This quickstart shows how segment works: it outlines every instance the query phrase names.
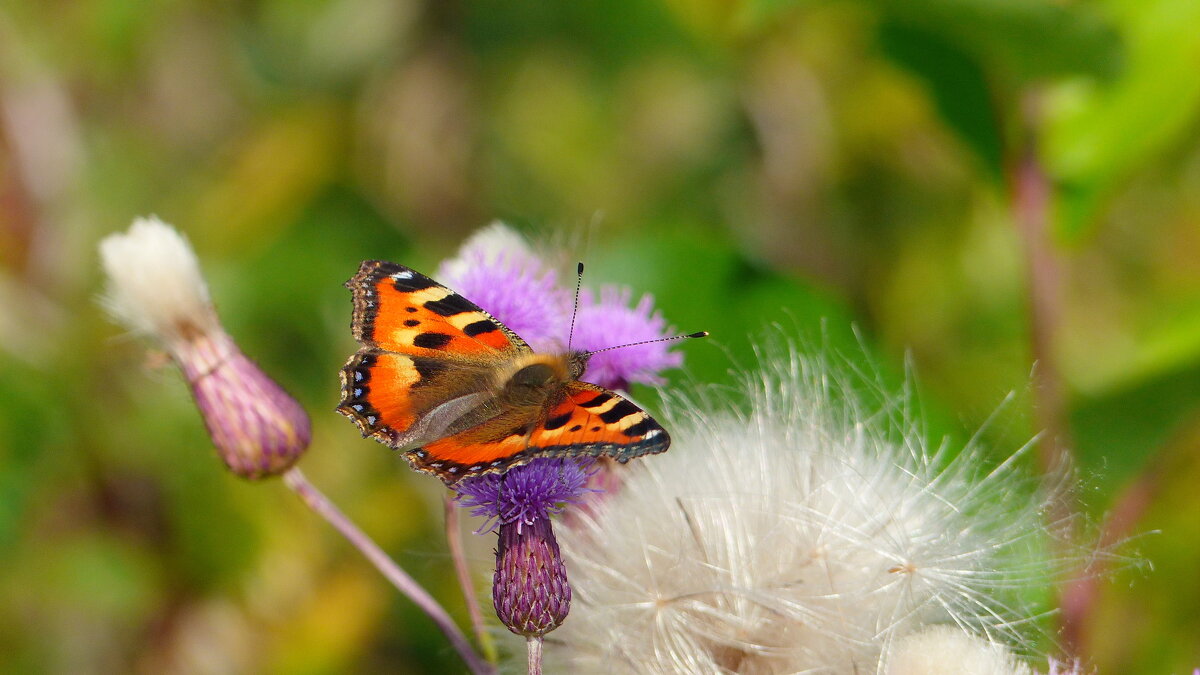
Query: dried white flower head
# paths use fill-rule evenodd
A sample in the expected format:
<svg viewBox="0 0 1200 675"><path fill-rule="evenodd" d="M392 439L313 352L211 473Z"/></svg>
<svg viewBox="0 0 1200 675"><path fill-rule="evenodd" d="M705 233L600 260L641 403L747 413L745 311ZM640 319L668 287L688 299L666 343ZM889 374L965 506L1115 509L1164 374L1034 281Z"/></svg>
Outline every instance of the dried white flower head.
<svg viewBox="0 0 1200 675"><path fill-rule="evenodd" d="M127 233L112 234L100 243L101 260L109 279L104 303L118 321L138 332L161 341L185 375L214 445L227 466L241 477L256 479L284 472L296 462L307 447L311 437L310 421L302 406L244 355L220 324L193 250L181 234L155 217L136 219Z"/></svg>
<svg viewBox="0 0 1200 675"><path fill-rule="evenodd" d="M891 655L884 672L888 675L1029 675L1033 671L1026 665L1018 662L1005 646L980 638L954 626L941 625L928 628L899 640L891 651Z"/></svg>
<svg viewBox="0 0 1200 675"><path fill-rule="evenodd" d="M117 320L137 332L160 339L170 348L199 334L209 334L219 330L219 324L195 254L183 235L154 216L135 219L128 232L109 235L100 244L101 261L109 280L103 302Z"/></svg>
<svg viewBox="0 0 1200 675"><path fill-rule="evenodd" d="M583 514L560 538L575 592L575 610L555 636L565 647L555 650L575 671L657 673L860 673L880 670L901 639L933 624L952 624L993 641L1006 640L1020 647L1039 615L1035 599L1071 561L1052 558L1046 546L1050 534L1039 518L1043 502L1011 458L988 471L974 442L957 454L946 446L930 450L902 397L885 410L867 410L858 391L879 384L846 377L828 363L798 356L795 349L780 349L760 359L772 370L747 382L748 412L708 394L698 402L677 402L669 425L674 441L671 452L631 468L621 491L594 514Z"/></svg>

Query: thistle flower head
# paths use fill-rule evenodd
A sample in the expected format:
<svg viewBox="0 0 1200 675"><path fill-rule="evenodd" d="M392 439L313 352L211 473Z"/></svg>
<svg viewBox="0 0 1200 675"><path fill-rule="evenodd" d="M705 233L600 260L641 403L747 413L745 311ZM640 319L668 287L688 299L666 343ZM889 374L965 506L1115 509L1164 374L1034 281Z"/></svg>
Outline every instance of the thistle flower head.
<svg viewBox="0 0 1200 675"><path fill-rule="evenodd" d="M1018 662L1012 654L1004 645L986 640L952 625L935 625L900 639L890 651L884 674L889 675L1031 675L1032 671L1027 665Z"/></svg>
<svg viewBox="0 0 1200 675"><path fill-rule="evenodd" d="M226 466L236 474L245 478L256 479L279 474L291 467L305 451L311 439L310 420L301 405L241 352L228 334L201 336L177 348L173 354L191 387L192 393L210 436Z"/></svg>
<svg viewBox="0 0 1200 675"><path fill-rule="evenodd" d="M653 298L648 294L642 296L634 306L629 306L632 295L631 289L612 286L601 287L598 300L587 288L581 292L579 309L574 334L574 348L587 351L668 337L671 332L660 312L653 311ZM669 351L670 343L656 342L596 353L590 357L584 379L609 388L627 389L630 382L654 385L662 384L663 380L659 374L662 370L678 367L682 364L682 353Z"/></svg>
<svg viewBox="0 0 1200 675"><path fill-rule="evenodd" d="M102 302L117 320L136 332L162 340L167 347L186 342L197 335L218 332L220 327L195 255L190 245L182 235L156 217L136 218L127 232L110 235L100 243L101 260L109 281Z"/></svg>
<svg viewBox="0 0 1200 675"><path fill-rule="evenodd" d="M545 518L536 518L524 524L520 521L500 525L496 567L493 580L493 604L498 617L507 628L514 633L528 637L540 637L560 626L569 612L572 594L558 545L549 520Z"/></svg>
<svg viewBox="0 0 1200 675"><path fill-rule="evenodd" d="M310 420L301 406L242 353L221 326L211 302L193 250L179 233L156 218L136 219L127 233L111 235L100 243L102 263L109 279L105 304L117 320L132 329L160 340L184 373L210 435L224 463L239 476L253 479L281 473L295 463L310 441Z"/></svg>
<svg viewBox="0 0 1200 675"><path fill-rule="evenodd" d="M586 486L592 470L590 461L584 460L542 458L509 470L502 474L491 474L465 479L455 484L454 489L458 492L457 501L475 516L484 517L486 522L479 532L491 531L502 525L513 524L518 528L560 513L566 505L577 502L588 490Z"/></svg>
<svg viewBox="0 0 1200 675"><path fill-rule="evenodd" d="M588 481L595 472L593 463L571 459L539 459L499 474L464 479L454 485L459 503L487 521L480 531L500 530L493 584L493 602L498 617L512 632L536 639L559 626L568 614L572 593L550 519L568 504L577 503L589 492ZM514 232L497 223L477 233L463 245L457 257L441 264L439 274L443 282L484 309L539 350L567 347L571 300L570 290L558 287L556 277ZM598 303L587 293L581 294L575 348L596 349L661 337L665 324L661 316L651 311L652 300L647 295L633 308L628 307L631 292L605 288ZM629 381L656 382L659 369L680 365L681 358L658 346L628 348L594 355L589 365L590 380L611 387L626 387Z"/></svg>
<svg viewBox="0 0 1200 675"><path fill-rule="evenodd" d="M566 505L577 501L588 491L587 484L591 470L589 461L544 458L510 469L501 475L491 474L465 479L455 484L459 504L470 509L472 514L487 519L479 533L499 529L499 536L492 590L493 604L498 617L511 632L528 637L540 637L560 626L570 609L571 591L559 548L553 532L550 516L561 512Z"/></svg>
<svg viewBox="0 0 1200 675"><path fill-rule="evenodd" d="M482 308L538 349L548 348L565 333L571 299L568 291L558 285L556 275L531 250L519 234L498 222L479 231L463 244L456 257L442 262L438 274L441 281Z"/></svg>
<svg viewBox="0 0 1200 675"><path fill-rule="evenodd" d="M563 532L563 552L572 570L576 603L573 619L556 634L575 670L652 673L697 672L866 672L879 669L900 639L932 624L948 623L990 639L1021 642L1022 631L1038 618L1029 590L1046 588L1055 574L1077 561L1046 559L1047 531L1038 518L1041 503L1010 460L984 472L980 451L970 446L951 458L949 449L930 450L914 422L890 411L866 410L856 397L857 386L828 364L782 350L765 356L768 374L747 382L748 409L701 396L701 402L677 402L671 423L673 451L627 471L622 489L592 514L575 511L577 526Z"/></svg>

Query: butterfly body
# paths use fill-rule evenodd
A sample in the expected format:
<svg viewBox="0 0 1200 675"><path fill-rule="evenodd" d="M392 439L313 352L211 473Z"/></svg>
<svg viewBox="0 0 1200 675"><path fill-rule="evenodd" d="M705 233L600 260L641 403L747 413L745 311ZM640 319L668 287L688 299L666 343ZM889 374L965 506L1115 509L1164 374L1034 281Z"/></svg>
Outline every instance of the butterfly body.
<svg viewBox="0 0 1200 675"><path fill-rule="evenodd" d="M580 380L588 363L585 352L536 353L510 329L462 296L407 267L383 261L366 261L346 285L352 290L354 306L352 330L361 347L342 368L342 400L337 410L351 419L364 435L405 452L405 457L417 470L436 474L449 484L470 475L502 471L539 457L608 456L622 462L641 455L665 451L670 442L667 432L647 414L617 393Z"/></svg>

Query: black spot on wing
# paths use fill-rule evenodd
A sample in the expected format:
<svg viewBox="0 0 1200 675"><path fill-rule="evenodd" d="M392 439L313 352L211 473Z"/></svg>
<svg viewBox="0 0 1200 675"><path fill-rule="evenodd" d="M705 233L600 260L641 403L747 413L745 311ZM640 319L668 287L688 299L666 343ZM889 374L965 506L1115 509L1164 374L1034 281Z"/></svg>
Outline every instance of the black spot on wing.
<svg viewBox="0 0 1200 675"><path fill-rule="evenodd" d="M411 357L413 362L414 367L418 372L420 379L415 386L420 386L423 384L427 384L439 375L445 372L449 366L445 361L433 358L419 357Z"/></svg>
<svg viewBox="0 0 1200 675"><path fill-rule="evenodd" d="M613 398L613 394L606 392L601 392L591 399L585 402L579 404L581 407L588 408L598 407Z"/></svg>
<svg viewBox="0 0 1200 675"><path fill-rule="evenodd" d="M421 323L419 320L415 319L404 320L404 325L408 327L415 327Z"/></svg>
<svg viewBox="0 0 1200 675"><path fill-rule="evenodd" d="M412 292L438 286L432 279L411 270L404 270L400 272L389 276L396 290L403 292Z"/></svg>
<svg viewBox="0 0 1200 675"><path fill-rule="evenodd" d="M440 349L444 347L453 339L451 335L434 332L425 332L417 335L413 340L413 346L428 349Z"/></svg>
<svg viewBox="0 0 1200 675"><path fill-rule="evenodd" d="M342 396L336 410L353 421L364 436L372 435L378 432L377 423L380 418L379 413L370 402L370 371L376 362L376 354L360 352L352 356L342 370Z"/></svg>
<svg viewBox="0 0 1200 675"><path fill-rule="evenodd" d="M356 364L353 358L347 365L347 370L351 375L353 381L357 383L364 384L370 379L370 369L376 364L376 355L368 353L360 355L357 360Z"/></svg>
<svg viewBox="0 0 1200 675"><path fill-rule="evenodd" d="M639 408L627 400L621 400L610 409L599 415L600 419L606 423L611 424L619 421L630 415L637 414L641 412Z"/></svg>
<svg viewBox="0 0 1200 675"><path fill-rule="evenodd" d="M497 440L502 440L511 437L521 437L529 435L532 425L530 424L523 424L512 429Z"/></svg>
<svg viewBox="0 0 1200 675"><path fill-rule="evenodd" d="M627 436L632 437L642 436L643 435L652 429L658 426L657 424L651 424L650 420L646 419L642 419L641 421L623 430L622 433Z"/></svg>
<svg viewBox="0 0 1200 675"><path fill-rule="evenodd" d="M471 311L478 311L475 306L460 295L453 293L439 300L426 302L423 307L441 316L450 316Z"/></svg>
<svg viewBox="0 0 1200 675"><path fill-rule="evenodd" d="M558 429L566 425L570 420L572 416L571 411L558 416L550 418L544 423L544 429L551 431Z"/></svg>
<svg viewBox="0 0 1200 675"><path fill-rule="evenodd" d="M491 320L483 319L467 325L462 329L467 336L473 337L498 330L498 326Z"/></svg>

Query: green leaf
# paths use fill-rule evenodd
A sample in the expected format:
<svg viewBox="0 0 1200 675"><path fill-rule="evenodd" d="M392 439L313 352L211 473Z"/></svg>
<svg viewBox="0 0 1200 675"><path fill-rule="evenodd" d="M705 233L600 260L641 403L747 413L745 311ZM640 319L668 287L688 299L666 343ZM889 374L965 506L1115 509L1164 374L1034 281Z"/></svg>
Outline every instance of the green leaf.
<svg viewBox="0 0 1200 675"><path fill-rule="evenodd" d="M1185 423L1194 418L1196 409L1200 409L1200 362L1153 377L1101 396L1081 399L1073 407L1070 419L1077 455L1083 466L1102 477L1107 486L1114 487L1125 483L1144 467Z"/></svg>
<svg viewBox="0 0 1200 675"><path fill-rule="evenodd" d="M1060 88L1050 97L1044 159L1053 176L1062 186L1058 231L1065 239L1076 240L1090 231L1102 202L1121 180L1165 150L1174 146L1191 128L1200 107L1200 4L1191 0L1125 0L1117 4L1124 10L1119 22L1128 40L1128 64L1119 78L1107 85L1076 84Z"/></svg>
<svg viewBox="0 0 1200 675"><path fill-rule="evenodd" d="M1110 25L1084 6L1053 3L1042 0L876 0L890 18L944 37L967 52L976 54L984 63L1020 80L1030 80L1072 74L1109 78L1118 72L1121 61L1121 46L1118 34Z"/></svg>
<svg viewBox="0 0 1200 675"><path fill-rule="evenodd" d="M896 62L904 66L923 79L930 89L930 94L939 112L947 123L979 157L991 178L998 181L1002 178L1003 166L1002 138L998 116L983 68L976 57L935 32L919 27L893 21L885 21L880 29L879 39L886 53Z"/></svg>

